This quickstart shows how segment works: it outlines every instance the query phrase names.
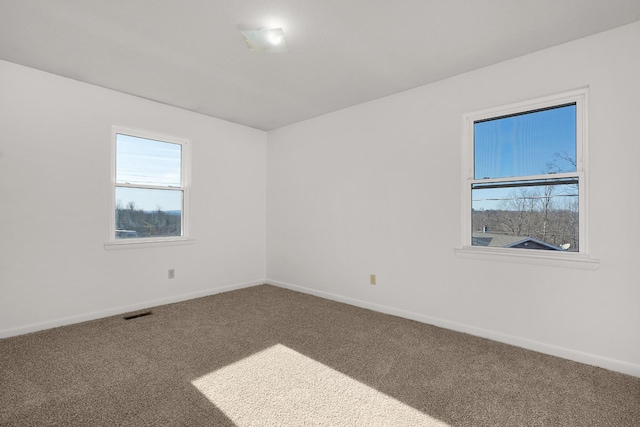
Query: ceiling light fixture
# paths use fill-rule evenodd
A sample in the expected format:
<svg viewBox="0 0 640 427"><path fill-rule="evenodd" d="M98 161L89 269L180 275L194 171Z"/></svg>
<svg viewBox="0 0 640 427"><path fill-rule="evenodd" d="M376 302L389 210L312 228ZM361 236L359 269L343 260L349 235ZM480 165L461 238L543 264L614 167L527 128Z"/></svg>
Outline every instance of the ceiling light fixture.
<svg viewBox="0 0 640 427"><path fill-rule="evenodd" d="M248 47L253 53L288 53L288 48L284 36L282 28L259 28L261 29L249 30L241 30L240 32L244 37Z"/></svg>

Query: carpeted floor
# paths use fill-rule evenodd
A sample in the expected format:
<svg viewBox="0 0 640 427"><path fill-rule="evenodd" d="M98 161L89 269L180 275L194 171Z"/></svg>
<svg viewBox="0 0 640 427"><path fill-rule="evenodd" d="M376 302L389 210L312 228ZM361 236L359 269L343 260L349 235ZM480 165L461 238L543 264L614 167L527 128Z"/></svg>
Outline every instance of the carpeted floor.
<svg viewBox="0 0 640 427"><path fill-rule="evenodd" d="M151 315L125 320L120 316L0 340L0 426L302 426L306 425L353 426L640 426L640 379L455 332L271 286L264 285L151 309Z"/></svg>

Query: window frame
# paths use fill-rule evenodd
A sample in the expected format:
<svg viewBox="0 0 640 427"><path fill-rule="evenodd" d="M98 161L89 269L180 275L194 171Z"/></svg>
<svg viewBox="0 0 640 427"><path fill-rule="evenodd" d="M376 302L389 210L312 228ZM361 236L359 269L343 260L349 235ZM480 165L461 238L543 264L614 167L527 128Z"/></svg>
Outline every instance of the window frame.
<svg viewBox="0 0 640 427"><path fill-rule="evenodd" d="M588 87L568 92L486 109L463 115L462 150L462 210L461 247L454 250L459 257L477 259L506 261L591 269L598 268L598 261L590 258L590 251L588 229L589 212L588 201ZM520 181L526 182L542 178L578 178L578 202L579 212L578 216L579 248L578 252L562 252L512 248L492 248L472 245L472 185L479 183L494 183ZM576 172L515 177L484 179L476 179L474 173L475 161L474 126L476 122L556 107L569 104L576 104Z"/></svg>
<svg viewBox="0 0 640 427"><path fill-rule="evenodd" d="M190 236L190 218L189 214L190 198L190 182L191 165L190 142L187 138L179 137L141 129L119 126L112 126L111 133L111 149L110 214L109 238L104 245L106 250L138 248L192 244L194 241ZM182 191L181 236L165 236L127 239L116 239L116 217L115 212L117 203L116 196L116 188L169 189L169 187L149 185L122 184L116 181L117 138L119 134L166 143L177 144L181 145L181 163L180 167L181 179L181 187L170 187L171 190Z"/></svg>

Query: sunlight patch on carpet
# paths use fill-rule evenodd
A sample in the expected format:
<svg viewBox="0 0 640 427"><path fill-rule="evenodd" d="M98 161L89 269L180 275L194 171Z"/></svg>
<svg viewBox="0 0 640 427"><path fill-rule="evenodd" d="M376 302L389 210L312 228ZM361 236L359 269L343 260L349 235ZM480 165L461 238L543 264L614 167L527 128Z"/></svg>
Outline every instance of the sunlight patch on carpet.
<svg viewBox="0 0 640 427"><path fill-rule="evenodd" d="M401 426L444 427L448 425L350 377L280 344L278 344L192 381L193 385L239 427L272 425L285 426L315 425L340 426Z"/></svg>

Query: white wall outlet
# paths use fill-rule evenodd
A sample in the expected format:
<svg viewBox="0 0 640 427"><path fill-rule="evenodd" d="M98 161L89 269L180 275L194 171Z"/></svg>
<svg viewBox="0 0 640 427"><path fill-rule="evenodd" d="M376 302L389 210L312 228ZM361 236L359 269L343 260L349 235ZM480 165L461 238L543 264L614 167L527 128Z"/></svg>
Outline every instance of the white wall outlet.
<svg viewBox="0 0 640 427"><path fill-rule="evenodd" d="M168 272L168 279L174 279L175 277L175 269L169 269Z"/></svg>

